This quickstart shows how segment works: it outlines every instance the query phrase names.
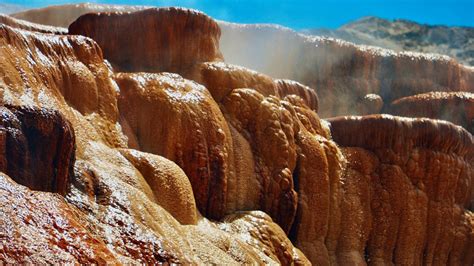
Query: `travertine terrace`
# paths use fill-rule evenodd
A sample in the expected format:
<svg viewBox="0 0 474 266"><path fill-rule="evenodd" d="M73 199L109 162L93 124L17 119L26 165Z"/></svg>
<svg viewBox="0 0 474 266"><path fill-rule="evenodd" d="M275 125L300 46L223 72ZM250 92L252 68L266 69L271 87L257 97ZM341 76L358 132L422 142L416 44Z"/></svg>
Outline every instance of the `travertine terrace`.
<svg viewBox="0 0 474 266"><path fill-rule="evenodd" d="M403 53L364 47L330 39L310 39L281 28L263 28L220 23L199 11L176 8L152 8L137 7L130 12L94 12L78 17L67 29L36 24L5 16L0 17L0 174L0 196L4 203L0 207L0 261L4 263L59 264L68 263L101 264L145 264L168 263L192 264L375 265L472 265L474 261L474 141L471 134L473 114L471 108L474 72L445 57ZM124 11L120 7L79 5L69 8L64 20L50 25L58 26L85 11ZM257 71L249 69L251 55L261 48L262 39L254 39L260 29L262 38L287 46L268 49L254 66ZM49 24L40 11L22 12L22 18ZM281 52L273 60L285 60L285 65L269 61L273 49ZM235 63L239 44L244 67ZM56 7L42 12L59 12Z"/></svg>

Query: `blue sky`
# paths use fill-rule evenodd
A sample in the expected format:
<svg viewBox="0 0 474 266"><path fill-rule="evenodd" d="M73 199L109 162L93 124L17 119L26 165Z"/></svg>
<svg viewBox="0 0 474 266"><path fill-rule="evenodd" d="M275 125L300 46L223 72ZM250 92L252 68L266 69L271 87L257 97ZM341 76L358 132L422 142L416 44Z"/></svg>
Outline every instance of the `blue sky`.
<svg viewBox="0 0 474 266"><path fill-rule="evenodd" d="M340 1L330 0L258 0L252 1L246 0L137 0L100 0L91 2L117 4L167 6L180 6L198 9L215 18L234 22L247 23L274 23L297 29L313 28L315 27L336 28L343 24L364 16L376 16L389 19L401 18L429 24L439 24L453 26L469 26L474 27L474 0L381 0L344 0ZM49 0L0 0L0 3L5 3L23 5L31 7L40 7L55 4L76 3L85 1Z"/></svg>

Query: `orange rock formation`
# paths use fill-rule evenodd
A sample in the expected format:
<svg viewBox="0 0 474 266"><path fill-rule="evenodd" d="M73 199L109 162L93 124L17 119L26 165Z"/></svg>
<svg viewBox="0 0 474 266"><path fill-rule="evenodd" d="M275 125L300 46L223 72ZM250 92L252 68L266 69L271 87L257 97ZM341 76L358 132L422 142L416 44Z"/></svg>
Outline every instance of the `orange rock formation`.
<svg viewBox="0 0 474 266"><path fill-rule="evenodd" d="M335 141L342 146L348 160L344 197L347 203L343 202L342 206L345 219L340 237L343 240L338 247L338 263L343 264L361 262L365 259L376 264L384 264L388 263L418 265L446 264L455 265L464 264L472 260L474 235L474 216L468 209L473 207L474 192L472 188L474 144L472 136L466 130L447 122L424 119L399 118L386 115L377 115L362 117L343 117L331 119L331 133Z"/></svg>
<svg viewBox="0 0 474 266"><path fill-rule="evenodd" d="M450 85L457 90L471 91L470 72L451 61L430 61L423 57L414 63L403 54L383 56L379 53L332 41L321 41L322 51L339 51L354 59L340 64L316 67L317 75L311 76L305 71L300 72L323 96L320 103L314 90L295 81L278 79L241 67L223 62L219 47L220 29L216 22L200 12L174 8L166 8L127 13L87 14L69 26L70 33L88 35L58 35L26 31L20 24L0 25L0 95L4 106L0 110L0 151L0 196L8 203L1 206L0 260L9 263L90 263L277 264L356 265L373 264L474 264L473 167L474 139L468 131L444 121L386 116L341 117L325 121L316 113L333 114L356 108L360 113L369 114L397 106L397 102L387 107L394 99ZM337 59L318 51L316 57L298 58L305 64L312 60L328 65ZM390 70L396 72L386 80L384 75ZM390 83L394 91L382 90Z"/></svg>
<svg viewBox="0 0 474 266"><path fill-rule="evenodd" d="M265 241L272 234L278 235L279 239L287 238L282 231L272 230L257 233L261 238L237 236L232 231L244 226L259 230L257 224L272 227L277 227L266 214L249 213L243 214L243 220L227 231L220 228L234 223L210 222L197 213L190 183L184 173L173 163L156 155L143 153L129 149L119 121L118 87L102 57L102 52L95 42L85 37L45 35L18 30L2 25L0 29L0 53L4 60L0 63L2 96L3 103L16 106L31 106L46 111L31 111L24 113L35 118L23 118L22 112L15 114L22 123L17 126L24 128L27 143L33 145L32 152L18 153L26 158L27 162L36 163L35 159L42 163L53 155L50 150L41 148L49 142L37 144L37 139L29 139L30 130L39 131L32 136L41 138L43 134L49 134L44 139L53 142L61 140L58 129L67 130L67 122L54 123L55 112L60 113L70 124L75 133L76 147L73 173L68 180L66 197L57 196L44 198L41 194L32 194L5 176L5 189L8 197L5 202L13 202L25 192L25 200L17 203L30 210L32 218L21 218L17 209L8 209L11 205L3 205L2 212L19 218L13 220L19 234L12 238L4 234L1 239L9 246L2 246L2 260L10 262L56 263L69 262L112 262L116 260L123 263L139 262L146 263L164 262L225 263L280 263L279 258L307 264L306 258L287 241L281 248L273 249L274 244ZM38 213L44 213L41 206L50 206L49 216L64 220L57 228L65 238L58 238L56 233L40 225L55 226ZM10 164L16 166L20 161L13 161L7 155L1 158L11 170ZM24 146L6 145L6 154ZM76 234L82 235L83 242L70 242ZM58 191L53 188L39 188L28 182L24 182L31 188ZM2 125L8 126L9 116L2 118ZM275 253L269 254L262 253L271 246ZM68 153L57 146L57 154ZM34 176L27 180L38 181L41 176ZM254 215L259 215L262 219L250 219ZM25 257L20 254L31 254L36 257ZM14 176L15 180L21 180L24 176ZM49 238L59 242L46 242ZM23 237L23 233L28 234L28 240ZM38 243L41 247L34 246L30 243ZM51 168L44 168L45 173ZM183 226L180 222L191 225ZM2 221L11 220L5 217Z"/></svg>
<svg viewBox="0 0 474 266"><path fill-rule="evenodd" d="M109 60L117 71L130 71L167 72L182 73L197 63L223 59L219 49L220 28L214 20L201 12L176 8L155 8L131 13L90 13L80 17L69 26L69 33L87 36L92 38L100 45L104 52L104 57ZM134 37L130 38L131 31Z"/></svg>
<svg viewBox="0 0 474 266"><path fill-rule="evenodd" d="M390 112L394 114L404 116L423 117L446 120L462 126L470 132L474 132L474 126L473 122L474 116L474 94L467 92L430 92L428 93L415 95L398 99L393 102L390 107Z"/></svg>
<svg viewBox="0 0 474 266"><path fill-rule="evenodd" d="M74 133L70 124L57 112L50 112L47 110L35 109L20 107L0 107L0 112L2 119L0 122L1 134L1 159L0 170L10 176L18 183L29 187L35 190L54 192L65 195L67 191L67 187L73 171L74 154L75 144Z"/></svg>

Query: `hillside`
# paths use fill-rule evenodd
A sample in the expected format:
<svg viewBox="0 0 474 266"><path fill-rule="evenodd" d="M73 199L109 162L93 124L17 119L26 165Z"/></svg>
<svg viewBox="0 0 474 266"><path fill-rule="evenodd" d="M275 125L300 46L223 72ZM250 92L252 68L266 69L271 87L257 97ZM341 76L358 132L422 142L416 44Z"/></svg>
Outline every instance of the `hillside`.
<svg viewBox="0 0 474 266"><path fill-rule="evenodd" d="M474 27L451 27L439 25L428 25L406 20L395 20L391 21L375 17L365 17L350 23L346 24L335 30L327 29L310 29L301 31L305 34L325 36L341 39L355 43L382 47L399 51L411 51L427 53L437 53L447 55L456 59L461 63L468 65L474 66Z"/></svg>

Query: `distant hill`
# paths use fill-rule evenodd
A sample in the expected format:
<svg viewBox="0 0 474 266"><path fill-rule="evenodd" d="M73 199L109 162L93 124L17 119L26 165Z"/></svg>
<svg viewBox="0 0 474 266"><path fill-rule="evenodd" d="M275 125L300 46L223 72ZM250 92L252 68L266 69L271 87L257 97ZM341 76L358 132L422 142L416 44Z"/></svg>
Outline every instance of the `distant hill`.
<svg viewBox="0 0 474 266"><path fill-rule="evenodd" d="M451 27L439 25L428 25L406 20L395 20L391 21L375 17L363 17L363 18L347 24L335 30L327 29L311 29L301 31L306 34L332 37L352 42L358 44L363 44L377 46L392 49L398 51L412 51L428 53L437 53L447 55L456 59L463 64L474 66L474 27Z"/></svg>

